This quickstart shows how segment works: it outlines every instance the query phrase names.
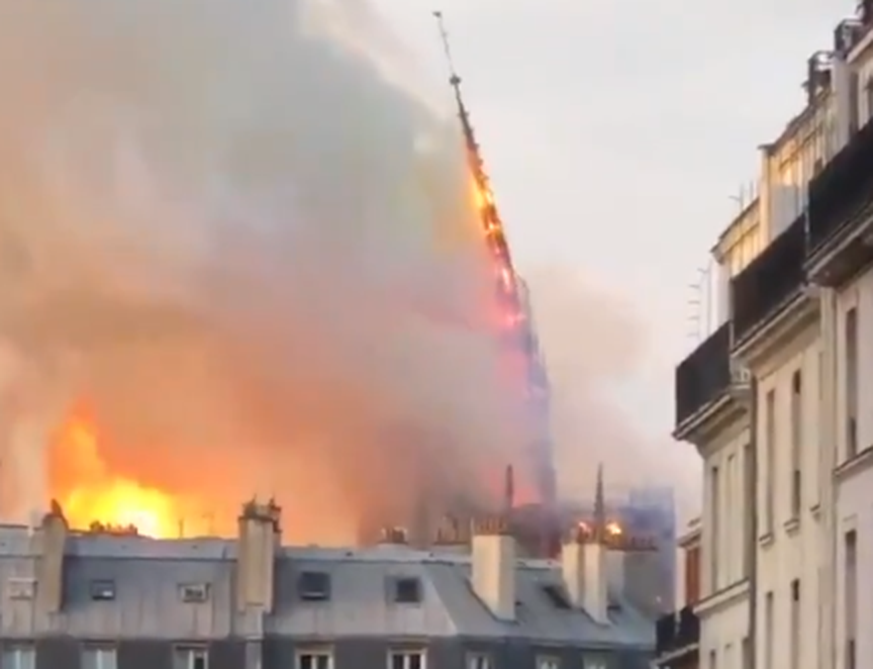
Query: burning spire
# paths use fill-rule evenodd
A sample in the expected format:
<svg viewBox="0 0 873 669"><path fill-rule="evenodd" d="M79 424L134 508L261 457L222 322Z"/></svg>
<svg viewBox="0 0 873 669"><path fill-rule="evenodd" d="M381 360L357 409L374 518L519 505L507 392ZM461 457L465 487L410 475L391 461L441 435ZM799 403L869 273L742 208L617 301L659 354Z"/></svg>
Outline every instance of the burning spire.
<svg viewBox="0 0 873 669"><path fill-rule="evenodd" d="M485 243L494 264L497 300L501 321L500 339L506 344L510 368L522 368L520 385L531 414L541 414L544 407L540 392L544 375L538 350L537 339L522 296L521 283L514 269L502 221L491 189L490 182L461 90L461 80L455 68L442 12L434 10L448 66L468 162L475 188L479 213L482 221ZM550 441L545 439L545 452L539 441L530 448L537 459L534 476L538 490L539 501L551 504L554 500L554 471L552 466Z"/></svg>

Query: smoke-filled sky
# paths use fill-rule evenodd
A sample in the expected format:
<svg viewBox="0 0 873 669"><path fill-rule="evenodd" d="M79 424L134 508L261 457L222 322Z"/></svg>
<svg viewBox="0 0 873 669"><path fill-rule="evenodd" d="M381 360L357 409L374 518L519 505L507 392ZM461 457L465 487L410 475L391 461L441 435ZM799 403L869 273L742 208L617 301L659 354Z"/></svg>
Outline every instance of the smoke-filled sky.
<svg viewBox="0 0 873 669"><path fill-rule="evenodd" d="M11 446L21 485L40 489L38 445L74 409L96 425L100 463L92 462L90 437L61 439L52 468L52 491L62 493L105 471L190 498L227 522L247 496L274 494L284 506L290 538L348 542L359 525L407 521L423 489L437 512L460 502L489 503L483 472L517 461L528 438L494 344L493 271L485 255L457 128L452 115L406 84L402 58L381 27L343 4L271 0L252 5L232 0L86 0L77 3L4 6L0 13L0 86L6 101L0 123L0 226L7 256L0 297L7 343L20 364L5 390L17 397Z"/></svg>
<svg viewBox="0 0 873 669"><path fill-rule="evenodd" d="M185 0L85 0L68 4L7 3L0 11L0 154L0 222L5 258L0 296L10 360L7 400L17 418L13 450L27 449L61 420L72 402L97 418L108 469L208 499L217 513L255 491L277 494L300 537L344 541L355 525L403 516L425 479L436 507L481 492L481 462L518 459L525 430L497 376L497 358L490 339L489 290L430 8L403 0L353 0ZM611 482L676 484L687 507L696 501L697 460L688 447L670 443L673 365L688 348L687 288L715 235L736 208L729 197L754 172L754 145L773 136L799 105L805 57L823 44L836 17L823 0L715 7L677 0L667 9L640 0L623 4L561 0L443 0L455 50L519 268L528 278L554 385L559 478L570 496L589 492L597 460L605 460Z"/></svg>
<svg viewBox="0 0 873 669"><path fill-rule="evenodd" d="M560 473L565 491L588 495L592 487L591 456L605 459L607 479L617 483L675 481L687 516L697 507L697 462L692 447L671 442L674 366L695 344L691 314L699 268L708 266L708 251L738 208L734 198L758 173L757 145L772 140L802 107L807 58L816 50L829 48L835 23L854 12L854 2L821 0L736 0L727 4L683 0L610 2L602 0L433 0L446 13L455 56L489 165L519 269L529 276L557 386ZM444 71L431 17L415 1L378 0L394 26L420 47L432 72Z"/></svg>

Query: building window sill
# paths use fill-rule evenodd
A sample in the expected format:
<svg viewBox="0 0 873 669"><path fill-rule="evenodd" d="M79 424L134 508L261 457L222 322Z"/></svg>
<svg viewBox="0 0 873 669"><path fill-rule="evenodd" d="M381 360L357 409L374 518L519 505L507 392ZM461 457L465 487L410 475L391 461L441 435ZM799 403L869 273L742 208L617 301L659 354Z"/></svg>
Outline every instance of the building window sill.
<svg viewBox="0 0 873 669"><path fill-rule="evenodd" d="M812 515L815 520L819 520L821 513L821 507L819 502L810 507L810 511Z"/></svg>
<svg viewBox="0 0 873 669"><path fill-rule="evenodd" d="M796 535L800 528L800 520L798 516L795 516L785 521L784 526L786 533L790 536Z"/></svg>
<svg viewBox="0 0 873 669"><path fill-rule="evenodd" d="M759 544L762 548L770 546L774 543L774 535L772 531L768 531L762 535L758 538Z"/></svg>

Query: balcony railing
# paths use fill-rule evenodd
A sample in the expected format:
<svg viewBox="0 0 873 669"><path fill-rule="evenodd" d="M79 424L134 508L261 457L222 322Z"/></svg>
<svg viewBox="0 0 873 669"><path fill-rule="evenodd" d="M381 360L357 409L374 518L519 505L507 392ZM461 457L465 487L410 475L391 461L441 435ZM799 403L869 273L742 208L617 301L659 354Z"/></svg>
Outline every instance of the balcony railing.
<svg viewBox="0 0 873 669"><path fill-rule="evenodd" d="M804 264L806 249L806 219L802 215L766 247L756 259L731 281L731 294L734 329L733 336L735 342L739 342L780 307L797 291L801 289L805 281Z"/></svg>
<svg viewBox="0 0 873 669"><path fill-rule="evenodd" d="M811 251L817 249L847 225L858 219L858 214L873 202L873 122L868 122L810 183L809 190L809 243Z"/></svg>
<svg viewBox="0 0 873 669"><path fill-rule="evenodd" d="M676 426L680 425L707 404L717 398L730 384L730 365L729 361L730 339L730 327L728 322L717 330L677 366L675 383L676 405Z"/></svg>
<svg viewBox="0 0 873 669"><path fill-rule="evenodd" d="M700 636L700 622L692 607L686 606L678 612L665 615L658 619L656 623L656 656L662 656L675 653L684 649L692 650L695 644L699 644Z"/></svg>

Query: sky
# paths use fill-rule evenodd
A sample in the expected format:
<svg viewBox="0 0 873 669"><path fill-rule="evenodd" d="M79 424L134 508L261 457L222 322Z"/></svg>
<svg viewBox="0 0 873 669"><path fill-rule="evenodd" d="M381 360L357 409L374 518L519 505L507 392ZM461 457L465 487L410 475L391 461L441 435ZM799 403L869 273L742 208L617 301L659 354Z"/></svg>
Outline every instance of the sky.
<svg viewBox="0 0 873 669"><path fill-rule="evenodd" d="M736 0L732 2L556 0L376 0L393 28L401 35L423 76L439 78L446 69L431 9L443 10L456 62L502 212L518 271L530 276L542 328L566 326L554 324L554 282L539 289L535 278L544 273L575 283L576 293L598 294L604 311L619 303L625 312L623 326L644 332L643 350L629 367L607 379L612 401L648 444L685 472L697 467L692 447L671 442L674 367L696 344L691 302L699 269L708 265L710 247L738 210L737 193L758 176L757 146L776 137L790 118L802 109L806 59L816 50L830 47L834 26L854 10L846 0ZM599 327L602 314L592 309L581 329ZM550 360L550 372L560 377L562 360Z"/></svg>

